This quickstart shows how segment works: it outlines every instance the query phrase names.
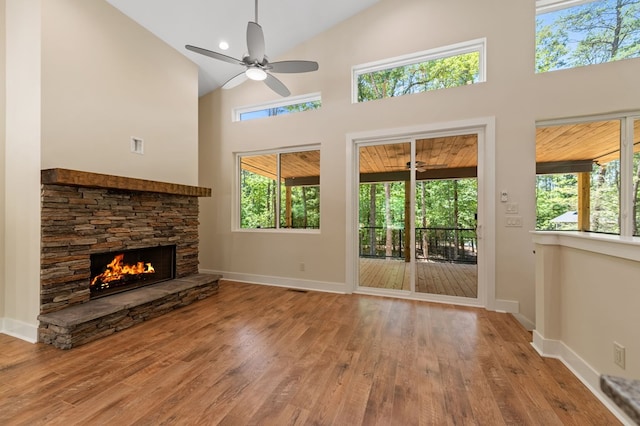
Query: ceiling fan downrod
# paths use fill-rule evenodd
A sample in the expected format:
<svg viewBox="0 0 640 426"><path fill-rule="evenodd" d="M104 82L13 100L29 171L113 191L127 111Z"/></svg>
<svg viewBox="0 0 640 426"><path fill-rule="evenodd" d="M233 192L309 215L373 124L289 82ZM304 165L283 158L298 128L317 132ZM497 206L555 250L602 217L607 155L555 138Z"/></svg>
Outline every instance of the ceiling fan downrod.
<svg viewBox="0 0 640 426"><path fill-rule="evenodd" d="M255 22L257 25L258 21L258 0L255 0Z"/></svg>

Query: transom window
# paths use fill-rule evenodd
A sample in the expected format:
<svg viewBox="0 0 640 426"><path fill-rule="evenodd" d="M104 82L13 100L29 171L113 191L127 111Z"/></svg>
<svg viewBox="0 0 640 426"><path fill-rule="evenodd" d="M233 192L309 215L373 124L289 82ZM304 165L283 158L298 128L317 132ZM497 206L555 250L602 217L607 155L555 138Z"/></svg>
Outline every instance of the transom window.
<svg viewBox="0 0 640 426"><path fill-rule="evenodd" d="M609 62L640 57L640 0L537 0L536 34L536 73L544 72Z"/></svg>
<svg viewBox="0 0 640 426"><path fill-rule="evenodd" d="M237 161L239 168L239 229L320 229L320 146L307 147L276 151L237 154Z"/></svg>
<svg viewBox="0 0 640 426"><path fill-rule="evenodd" d="M239 107L233 109L232 114L233 121L243 121L260 118L284 115L299 112L318 109L322 107L321 96L320 92L292 97L289 97L283 100L268 102L250 106Z"/></svg>
<svg viewBox="0 0 640 426"><path fill-rule="evenodd" d="M416 93L477 83L485 81L485 39L480 39L398 57L356 66L352 69L352 82L353 90L352 99L354 103L406 95Z"/></svg>

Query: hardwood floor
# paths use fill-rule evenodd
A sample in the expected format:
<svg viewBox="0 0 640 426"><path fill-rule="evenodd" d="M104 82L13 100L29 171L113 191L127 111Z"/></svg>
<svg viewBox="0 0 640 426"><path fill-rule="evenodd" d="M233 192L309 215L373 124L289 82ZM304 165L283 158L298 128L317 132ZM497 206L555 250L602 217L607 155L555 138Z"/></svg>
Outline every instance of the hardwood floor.
<svg viewBox="0 0 640 426"><path fill-rule="evenodd" d="M530 345L531 336L512 316L473 308L370 296L308 292L222 281L219 294L95 342L66 351L39 344L34 345L0 334L0 425L157 425L161 424L210 425L283 425L292 424L337 425L597 425L620 424L604 407L558 360L541 358Z"/></svg>
<svg viewBox="0 0 640 426"><path fill-rule="evenodd" d="M473 298L477 298L477 265L428 262L416 262L416 292ZM401 260L393 260L366 258L360 258L360 286L401 290L410 290L410 277L409 264Z"/></svg>

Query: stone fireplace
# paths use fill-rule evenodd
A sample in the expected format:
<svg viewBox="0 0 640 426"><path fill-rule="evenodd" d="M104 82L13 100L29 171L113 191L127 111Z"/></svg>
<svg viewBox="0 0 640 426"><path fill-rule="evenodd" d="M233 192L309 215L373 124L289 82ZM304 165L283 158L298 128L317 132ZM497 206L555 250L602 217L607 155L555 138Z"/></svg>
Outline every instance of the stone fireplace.
<svg viewBox="0 0 640 426"><path fill-rule="evenodd" d="M42 170L41 209L41 276L39 341L67 349L109 334L214 293L220 277L198 273L198 197L211 195L211 189L61 169Z"/></svg>

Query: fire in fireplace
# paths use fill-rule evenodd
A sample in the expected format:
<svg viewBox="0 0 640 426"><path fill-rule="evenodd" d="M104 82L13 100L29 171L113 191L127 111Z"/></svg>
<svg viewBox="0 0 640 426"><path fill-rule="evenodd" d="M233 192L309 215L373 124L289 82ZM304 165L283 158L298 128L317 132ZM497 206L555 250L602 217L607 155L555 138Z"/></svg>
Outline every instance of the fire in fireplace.
<svg viewBox="0 0 640 426"><path fill-rule="evenodd" d="M90 298L96 298L148 285L175 278L175 245L161 246L114 252L94 254L90 256L91 267L90 290Z"/></svg>

